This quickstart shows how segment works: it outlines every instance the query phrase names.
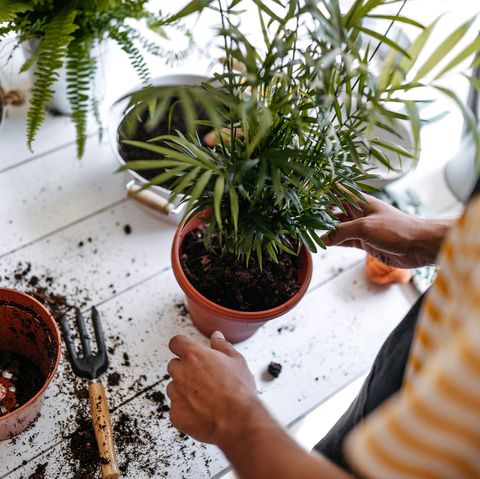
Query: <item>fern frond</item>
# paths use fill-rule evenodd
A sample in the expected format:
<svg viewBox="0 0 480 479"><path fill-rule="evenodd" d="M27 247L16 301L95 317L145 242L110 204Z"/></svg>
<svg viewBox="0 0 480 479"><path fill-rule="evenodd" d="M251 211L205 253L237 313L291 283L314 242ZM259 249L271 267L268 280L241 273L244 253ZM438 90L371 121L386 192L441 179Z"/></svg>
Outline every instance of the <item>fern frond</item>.
<svg viewBox="0 0 480 479"><path fill-rule="evenodd" d="M166 49L144 37L140 32L132 28L128 27L127 28L130 39L136 41L144 50L153 55L164 59L167 65L183 61L192 50L194 43L193 37L189 31L178 26L174 26L188 39L188 43L183 49L177 50Z"/></svg>
<svg viewBox="0 0 480 479"><path fill-rule="evenodd" d="M147 83L150 79L150 74L144 58L140 51L136 46L134 42L130 37L130 33L128 29L121 29L116 26L112 26L109 30L109 34L112 39L117 42L129 57L132 65L143 82Z"/></svg>
<svg viewBox="0 0 480 479"><path fill-rule="evenodd" d="M15 31L16 29L14 25L8 25L10 26L0 27L0 39L1 39L8 34Z"/></svg>
<svg viewBox="0 0 480 479"><path fill-rule="evenodd" d="M54 93L53 86L59 75L58 71L62 68L63 64L68 52L68 47L74 38L71 34L78 28L74 23L76 15L76 11L71 11L66 13L61 13L56 16L47 27L44 36L39 45L37 53L37 68L35 74L35 81L30 102L31 105L27 117L27 143L30 150L32 150L32 144L41 125L45 118L45 109L47 104L53 97Z"/></svg>
<svg viewBox="0 0 480 479"><path fill-rule="evenodd" d="M23 13L32 9L32 6L27 3L15 1L16 0L0 0L0 23L12 22L16 19L19 13Z"/></svg>
<svg viewBox="0 0 480 479"><path fill-rule="evenodd" d="M68 59L66 67L67 73L67 95L72 111L71 118L76 128L77 148L77 153L79 159L84 155L87 134L87 121L91 84L95 74L96 68L96 62L90 55L92 44L88 42L74 41L68 46Z"/></svg>

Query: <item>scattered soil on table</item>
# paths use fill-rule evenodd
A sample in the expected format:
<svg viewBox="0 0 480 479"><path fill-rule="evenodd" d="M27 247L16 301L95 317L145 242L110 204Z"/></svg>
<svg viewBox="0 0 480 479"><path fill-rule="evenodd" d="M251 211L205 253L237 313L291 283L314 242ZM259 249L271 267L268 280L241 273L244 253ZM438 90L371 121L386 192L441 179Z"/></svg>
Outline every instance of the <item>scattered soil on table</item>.
<svg viewBox="0 0 480 479"><path fill-rule="evenodd" d="M278 256L278 263L274 262L266 253L263 259L263 267L261 271L257 259L251 258L248 268L232 254L222 254L217 238L213 235L209 251L206 250L203 240L202 228L196 228L186 235L182 247L180 260L183 269L187 277L197 291L215 303L228 308L240 311L261 311L270 309L282 304L292 297L299 289L298 272L298 257L282 252Z"/></svg>
<svg viewBox="0 0 480 479"><path fill-rule="evenodd" d="M174 97L162 118L154 125L149 124L150 115L148 109L142 112L138 118L138 112L133 112L127 115L119 126L119 152L123 159L127 162L139 160L158 160L164 157L160 154L122 143L121 140L128 140L147 141L153 138L168 134L175 135L179 132L183 134L187 135L188 131L184 113L178 98ZM162 168L154 168L140 171L141 176L149 180L166 171ZM210 127L198 125L196 129L197 134L205 147L206 145L203 140L205 136L211 129ZM209 117L206 111L198 105L195 105L198 120L208 120ZM136 127L132 134L130 129L132 120L136 122ZM167 188L174 182L170 181L161 185ZM165 142L154 142L159 146L165 146Z"/></svg>
<svg viewBox="0 0 480 479"><path fill-rule="evenodd" d="M13 274L5 275L1 279L11 282L11 286L32 296L47 307L56 320L64 314L68 313L73 307L65 294L60 293L61 290L65 291L69 290L74 293L76 306L83 308L88 304L90 300L88 292L70 284L60 284L50 271L38 273L32 271L32 266L30 262L19 262L14 270Z"/></svg>
<svg viewBox="0 0 480 479"><path fill-rule="evenodd" d="M41 388L45 382L45 378L38 367L32 361L20 354L0 350L0 417L11 412L20 407L30 400Z"/></svg>
<svg viewBox="0 0 480 479"><path fill-rule="evenodd" d="M94 431L91 418L86 414L87 407L83 410L79 410L77 414L76 421L77 426L75 430L68 440L67 459L70 464L73 474L72 479L91 479L95 478L100 467L100 459Z"/></svg>
<svg viewBox="0 0 480 479"><path fill-rule="evenodd" d="M44 479L46 478L45 473L47 465L47 463L43 463L45 464L39 464L34 472L27 478L30 479Z"/></svg>
<svg viewBox="0 0 480 479"><path fill-rule="evenodd" d="M274 378L278 378L282 370L282 365L279 363L271 362L268 367L268 373Z"/></svg>
<svg viewBox="0 0 480 479"><path fill-rule="evenodd" d="M146 478L191 476L192 461L200 461L208 472L211 462L205 447L176 432L169 421L169 403L164 394L164 386L170 378L168 374L159 377L153 390L151 381L135 369L122 366L111 372L114 382L119 375L119 388L111 390L111 404L118 405L111 410L116 445L122 477L137 477L137 471ZM59 370L59 379L49 390L49 396L60 398L64 401L68 416L58 415L59 440L65 440L60 450L63 457L48 454L38 431L16 436L10 443L28 445L38 452L43 451L47 454L39 459L42 463L35 472L43 475L31 477L43 479L99 479L101 466L89 410L89 396L85 381L74 376L68 364ZM15 266L1 269L0 280L6 286L27 292L45 304L57 318L64 313L71 314L74 304L84 310L91 302L88 292L73 282L64 282L52 272L33 267L29 262L20 262ZM124 341L120 336L109 334L106 339L109 356L129 364L131 360ZM145 397L136 410L128 413L123 412L124 407L128 408L133 398ZM168 431L169 441L163 441L152 433L156 430ZM150 404L151 410L146 418L141 411ZM91 242L90 238L84 241L84 247ZM115 314L121 319L121 309ZM44 464L47 460L47 469L43 472ZM211 477L207 471L202 477ZM181 310L187 311L182 302ZM22 464L21 456L17 461ZM113 390L116 396L113 402ZM12 454L19 455L12 449ZM161 384L162 391L157 390Z"/></svg>
<svg viewBox="0 0 480 479"><path fill-rule="evenodd" d="M113 372L107 375L107 380L108 386L112 387L113 386L118 386L120 382L121 378L121 375L117 372Z"/></svg>
<svg viewBox="0 0 480 479"><path fill-rule="evenodd" d="M170 411L170 407L166 404L165 405L166 399L165 395L162 392L157 390L158 391L154 391L147 394L146 397L154 403L157 407L157 412L159 413L160 417L163 417L163 414Z"/></svg>

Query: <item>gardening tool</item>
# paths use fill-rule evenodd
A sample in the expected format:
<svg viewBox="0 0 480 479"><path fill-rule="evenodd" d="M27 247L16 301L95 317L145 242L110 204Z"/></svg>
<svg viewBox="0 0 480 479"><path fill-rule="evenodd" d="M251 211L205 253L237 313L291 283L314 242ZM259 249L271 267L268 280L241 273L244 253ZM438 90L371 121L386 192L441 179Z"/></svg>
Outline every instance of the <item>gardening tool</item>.
<svg viewBox="0 0 480 479"><path fill-rule="evenodd" d="M108 360L100 318L100 315L95 307L91 307L91 314L97 347L97 353L93 354L91 349L90 338L84 318L79 309L75 308L76 323L84 354L80 358L77 352L67 316L63 315L60 320L61 327L74 373L78 376L89 379L89 394L92 418L101 460L102 479L118 479L120 475L115 451L108 403L103 385L100 376L108 369Z"/></svg>

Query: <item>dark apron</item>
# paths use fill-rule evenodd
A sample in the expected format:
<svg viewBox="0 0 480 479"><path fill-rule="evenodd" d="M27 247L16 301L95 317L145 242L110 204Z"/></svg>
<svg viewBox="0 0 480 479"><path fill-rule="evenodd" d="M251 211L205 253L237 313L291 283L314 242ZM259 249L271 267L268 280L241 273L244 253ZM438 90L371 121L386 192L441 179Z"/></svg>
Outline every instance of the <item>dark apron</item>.
<svg viewBox="0 0 480 479"><path fill-rule="evenodd" d="M402 384L406 365L418 317L424 297L423 294L401 322L393 331L382 346L373 364L371 371L365 381L358 395L344 414L322 440L316 445L314 449L344 469L350 471L342 452L343 443L345 438L354 427L393 394L399 390ZM471 198L480 192L480 178L472 193Z"/></svg>

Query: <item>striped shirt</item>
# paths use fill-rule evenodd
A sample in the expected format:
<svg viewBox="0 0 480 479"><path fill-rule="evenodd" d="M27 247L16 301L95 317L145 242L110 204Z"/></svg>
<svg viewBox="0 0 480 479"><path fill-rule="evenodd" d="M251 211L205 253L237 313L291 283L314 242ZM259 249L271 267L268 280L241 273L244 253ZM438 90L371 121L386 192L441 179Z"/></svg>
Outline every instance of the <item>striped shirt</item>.
<svg viewBox="0 0 480 479"><path fill-rule="evenodd" d="M480 478L480 197L477 197L447 236L439 256L439 273L423 304L408 361L403 385L400 391L389 399L370 415L348 436L345 444L346 454L354 470L362 477L373 479L403 479L410 478L435 479Z"/></svg>

